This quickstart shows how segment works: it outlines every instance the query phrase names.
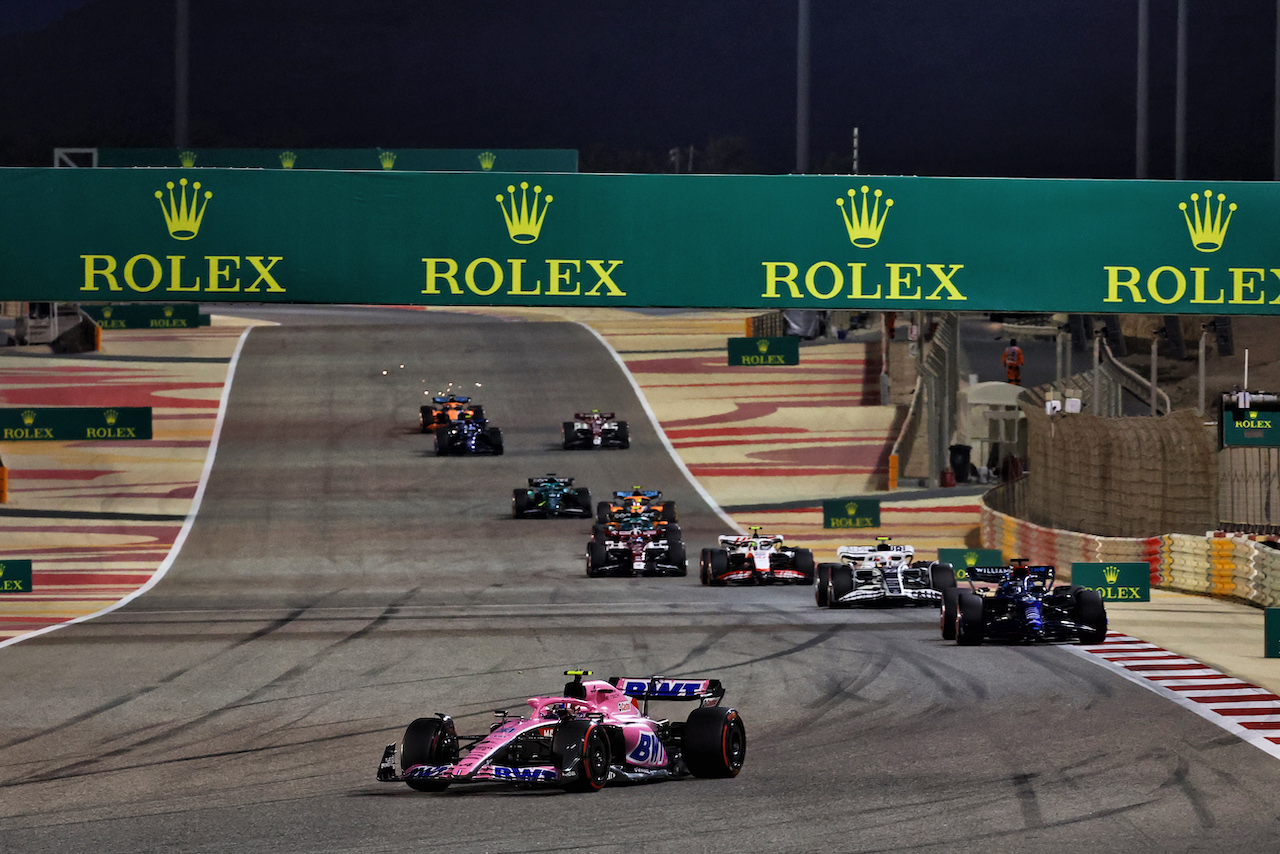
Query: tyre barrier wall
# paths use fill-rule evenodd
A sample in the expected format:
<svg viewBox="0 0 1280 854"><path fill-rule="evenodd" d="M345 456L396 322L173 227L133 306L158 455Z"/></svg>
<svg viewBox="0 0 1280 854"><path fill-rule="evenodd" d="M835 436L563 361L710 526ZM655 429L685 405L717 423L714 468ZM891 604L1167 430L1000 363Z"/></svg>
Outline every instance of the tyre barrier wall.
<svg viewBox="0 0 1280 854"><path fill-rule="evenodd" d="M1065 570L1074 562L1145 562L1150 566L1151 586L1169 590L1233 599L1263 607L1280 606L1280 551L1274 538L1217 532L1201 535L1175 533L1149 538L1107 537L1042 527L990 508L984 498L981 511L981 543L984 548L1000 549L1007 559L1022 557L1034 564L1049 564Z"/></svg>

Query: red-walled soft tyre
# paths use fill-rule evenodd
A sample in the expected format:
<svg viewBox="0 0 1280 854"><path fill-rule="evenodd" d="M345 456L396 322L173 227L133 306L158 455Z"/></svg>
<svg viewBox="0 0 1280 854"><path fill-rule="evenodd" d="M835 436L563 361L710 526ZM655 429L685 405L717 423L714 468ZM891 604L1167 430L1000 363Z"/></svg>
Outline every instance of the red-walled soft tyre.
<svg viewBox="0 0 1280 854"><path fill-rule="evenodd" d="M745 760L746 746L745 727L739 714L735 709L713 706L695 709L686 721L683 739L683 758L686 767L692 775L705 778L724 778L737 776Z"/></svg>

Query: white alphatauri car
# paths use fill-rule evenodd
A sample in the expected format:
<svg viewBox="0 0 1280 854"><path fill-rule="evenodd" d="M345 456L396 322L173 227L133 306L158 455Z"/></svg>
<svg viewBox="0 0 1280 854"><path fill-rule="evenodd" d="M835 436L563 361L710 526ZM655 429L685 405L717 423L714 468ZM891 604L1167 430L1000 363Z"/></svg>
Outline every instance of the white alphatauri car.
<svg viewBox="0 0 1280 854"><path fill-rule="evenodd" d="M949 564L914 560L914 547L907 545L892 545L887 537L881 537L875 546L843 546L836 550L841 562L818 564L815 598L819 607L843 608L858 604L901 604L940 605L942 595L935 585L935 570L940 582L945 584L943 577L954 577Z"/></svg>

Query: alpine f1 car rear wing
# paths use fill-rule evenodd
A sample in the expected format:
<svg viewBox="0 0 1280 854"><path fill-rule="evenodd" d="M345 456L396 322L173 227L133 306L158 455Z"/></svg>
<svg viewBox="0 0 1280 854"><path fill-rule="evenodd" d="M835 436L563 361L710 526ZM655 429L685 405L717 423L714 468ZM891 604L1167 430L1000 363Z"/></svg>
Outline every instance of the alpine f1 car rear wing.
<svg viewBox="0 0 1280 854"><path fill-rule="evenodd" d="M670 679L658 677L635 678L631 677L610 677L607 681L630 697L644 702L647 714L647 705L650 700L673 701L700 701L702 706L716 706L726 693L720 681L716 679L701 680L693 679Z"/></svg>

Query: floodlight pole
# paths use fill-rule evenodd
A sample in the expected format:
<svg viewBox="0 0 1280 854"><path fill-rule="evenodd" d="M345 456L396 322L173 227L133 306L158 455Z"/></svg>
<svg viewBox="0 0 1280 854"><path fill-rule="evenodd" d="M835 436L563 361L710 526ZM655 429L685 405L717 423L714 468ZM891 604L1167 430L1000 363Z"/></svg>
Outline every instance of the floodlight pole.
<svg viewBox="0 0 1280 854"><path fill-rule="evenodd" d="M189 77L189 0L175 0L175 87L174 134L175 148L186 149L189 144L188 119L189 105L188 101Z"/></svg>
<svg viewBox="0 0 1280 854"><path fill-rule="evenodd" d="M809 129L810 25L810 0L798 0L797 78L796 156L796 173L801 174L807 173L809 169Z"/></svg>
<svg viewBox="0 0 1280 854"><path fill-rule="evenodd" d="M1274 96L1273 170L1273 180L1280 181L1280 0L1277 0L1276 23L1275 75Z"/></svg>
<svg viewBox="0 0 1280 854"><path fill-rule="evenodd" d="M1186 179L1186 123L1187 101L1187 39L1188 5L1187 0L1178 0L1177 17L1176 113L1175 118L1175 180L1182 180Z"/></svg>
<svg viewBox="0 0 1280 854"><path fill-rule="evenodd" d="M1148 178L1149 92L1148 70L1149 60L1150 18L1149 0L1138 0L1137 69L1136 179L1144 179Z"/></svg>

